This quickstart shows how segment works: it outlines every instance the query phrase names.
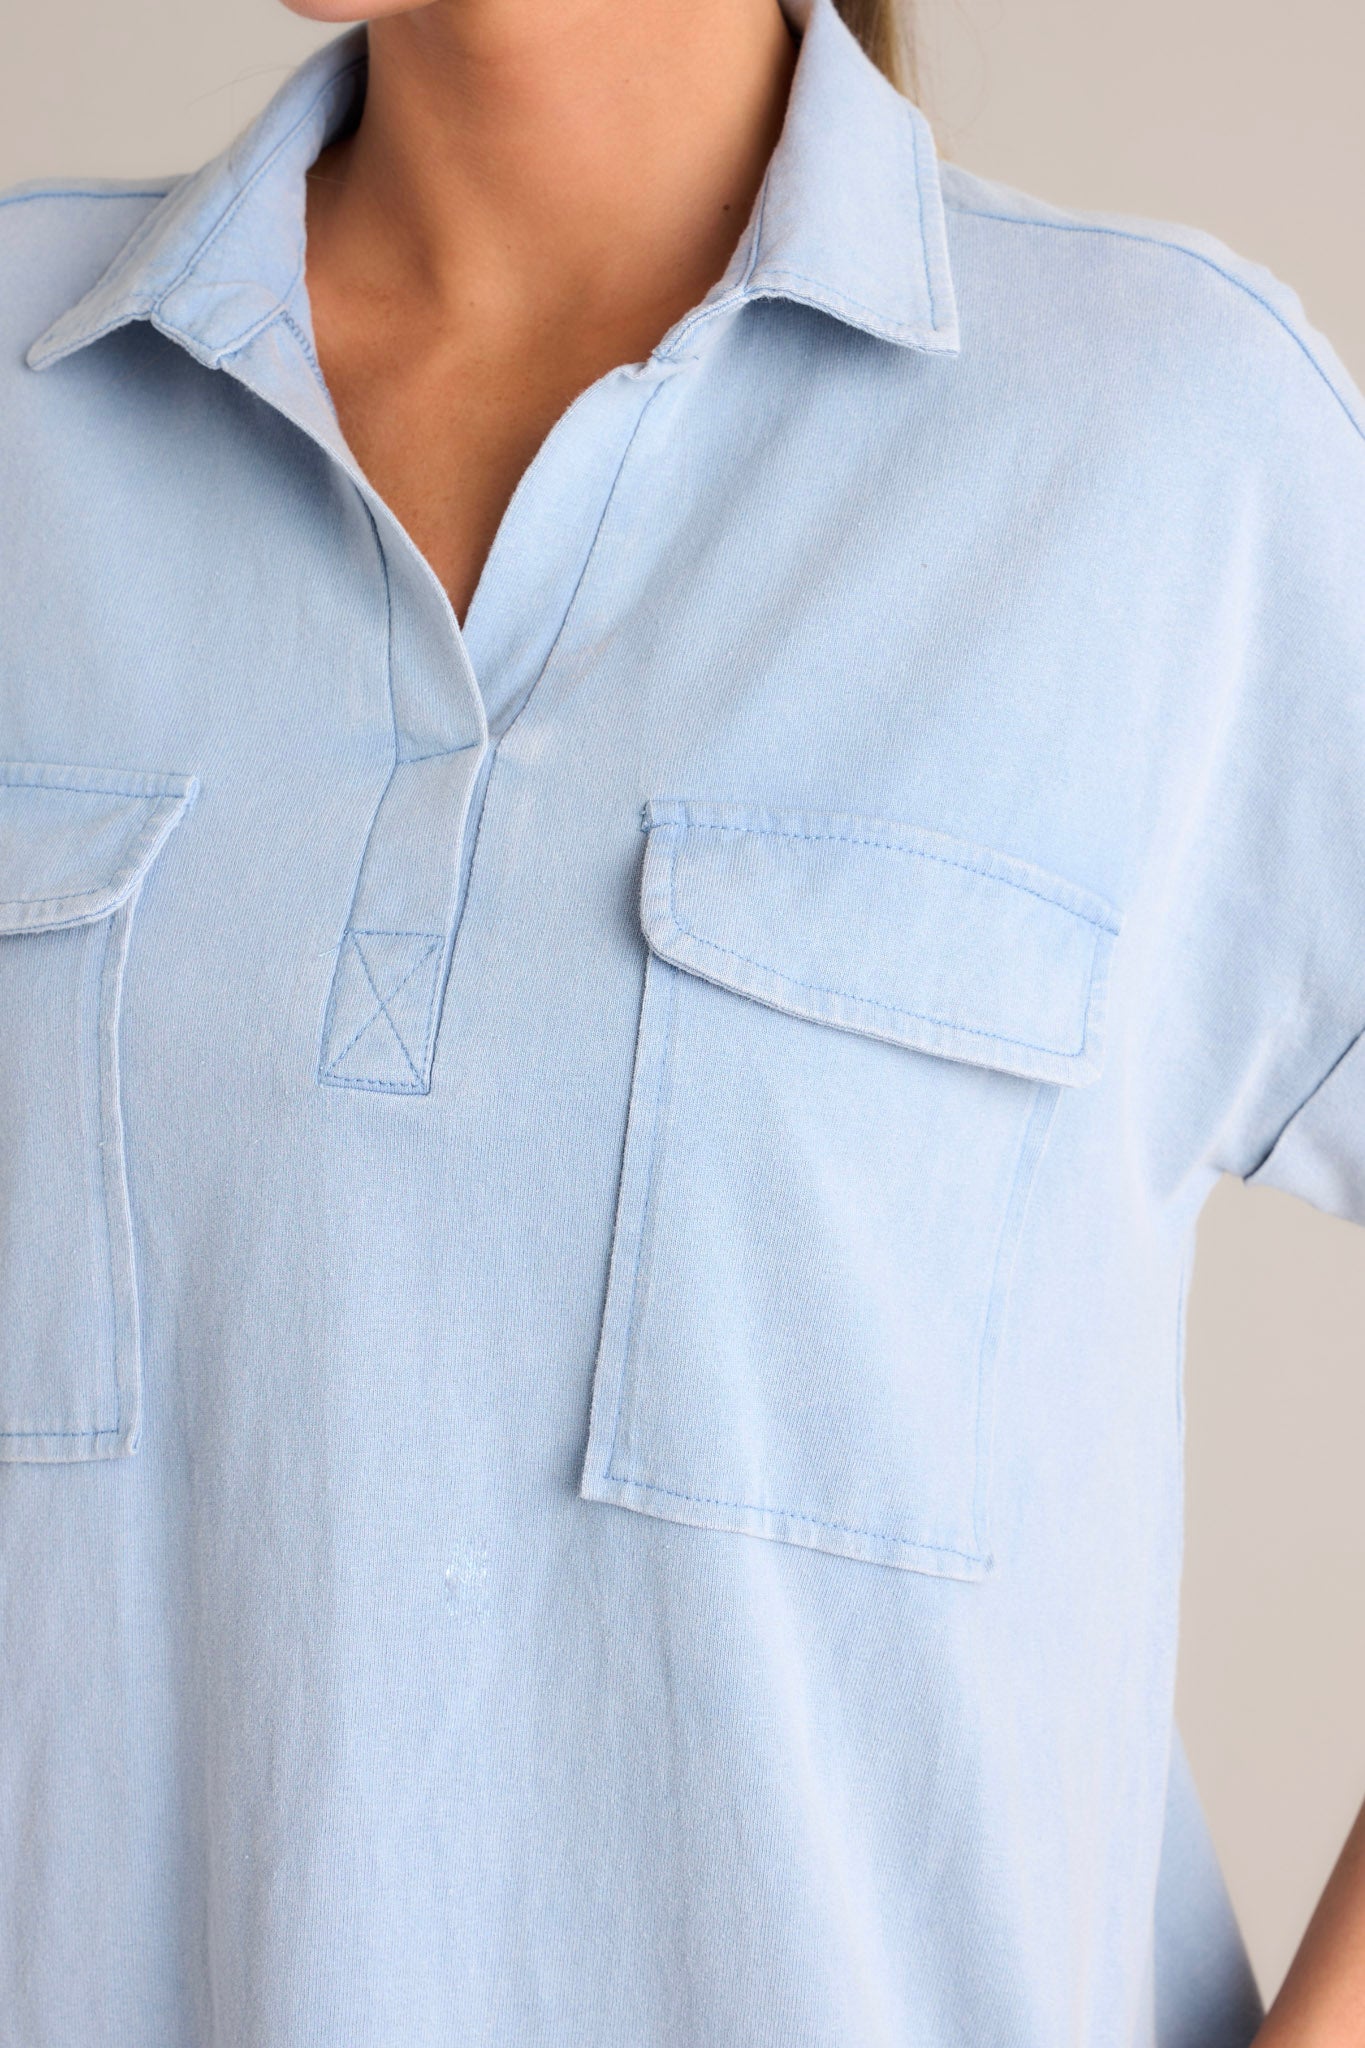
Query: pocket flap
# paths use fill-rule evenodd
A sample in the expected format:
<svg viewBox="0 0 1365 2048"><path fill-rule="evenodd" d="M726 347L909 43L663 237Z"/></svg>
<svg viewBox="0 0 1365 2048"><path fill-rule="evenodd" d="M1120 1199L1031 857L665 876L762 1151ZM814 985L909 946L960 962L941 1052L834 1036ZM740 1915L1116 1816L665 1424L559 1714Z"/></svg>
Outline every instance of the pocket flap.
<svg viewBox="0 0 1365 2048"><path fill-rule="evenodd" d="M134 773L59 765L0 762L0 935L56 930L102 918L119 908L135 891L166 838L198 791L194 776Z"/></svg>
<svg viewBox="0 0 1365 2048"><path fill-rule="evenodd" d="M853 816L668 799L647 802L642 821L648 834L641 895L642 930L654 953L693 974L790 1013L948 1058L1055 1083L1088 1083L1100 1074L1107 968L1121 920L1113 906L1088 890L1020 859L925 829Z"/></svg>

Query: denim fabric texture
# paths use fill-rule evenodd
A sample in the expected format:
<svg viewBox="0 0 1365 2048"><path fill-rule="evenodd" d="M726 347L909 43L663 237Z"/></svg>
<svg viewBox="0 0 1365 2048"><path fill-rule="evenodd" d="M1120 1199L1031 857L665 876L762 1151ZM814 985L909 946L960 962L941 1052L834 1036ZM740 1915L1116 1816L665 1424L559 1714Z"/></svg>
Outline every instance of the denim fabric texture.
<svg viewBox="0 0 1365 2048"><path fill-rule="evenodd" d="M828 0L787 0L801 46L785 125L728 270L644 360L613 368L567 407L518 483L464 621L346 446L313 351L304 268L304 172L365 90L363 26L312 56L224 155L176 183L21 187L0 203L0 2012L2 2048L1245 2048L1260 2009L1172 1719L1181 1548L1183 1304L1197 1213L1225 1171L1365 1223L1365 409L1288 286L1194 229L1060 210L939 161L925 119L874 69Z"/></svg>

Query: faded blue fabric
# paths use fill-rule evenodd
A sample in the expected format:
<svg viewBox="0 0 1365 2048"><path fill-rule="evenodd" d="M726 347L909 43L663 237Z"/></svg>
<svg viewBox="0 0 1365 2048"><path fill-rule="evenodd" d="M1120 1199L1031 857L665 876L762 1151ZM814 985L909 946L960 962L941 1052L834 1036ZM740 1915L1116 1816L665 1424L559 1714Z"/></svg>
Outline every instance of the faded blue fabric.
<svg viewBox="0 0 1365 2048"><path fill-rule="evenodd" d="M11 192L0 209L0 675L0 1573L2 1581L0 2040L10 2048L1238 2048L1256 2028L1257 1996L1171 1721L1182 1531L1182 1334L1195 1218L1223 1171L1365 1221L1365 468L1361 398L1286 286L1199 232L1058 210L949 166L825 0L791 5L801 47L785 129L727 272L645 360L614 368L568 407L518 484L464 622L345 446L313 353L303 265L303 172L364 91L363 28L312 57L226 155L169 189L92 183Z"/></svg>

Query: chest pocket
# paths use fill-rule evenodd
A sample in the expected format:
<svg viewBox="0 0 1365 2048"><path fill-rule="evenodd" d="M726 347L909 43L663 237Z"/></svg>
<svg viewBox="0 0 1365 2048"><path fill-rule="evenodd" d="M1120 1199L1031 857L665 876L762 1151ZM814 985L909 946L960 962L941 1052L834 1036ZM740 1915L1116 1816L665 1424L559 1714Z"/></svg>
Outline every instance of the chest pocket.
<svg viewBox="0 0 1365 2048"><path fill-rule="evenodd" d="M1031 864L928 831L854 817L679 801L647 804L640 912L647 953L627 1134L580 1494L656 1516L947 1576L981 1578L993 1563L988 1526L992 1379L1013 1258L1048 1127L1062 1093L1100 1074L1107 967L1120 918L1102 898Z"/></svg>
<svg viewBox="0 0 1365 2048"><path fill-rule="evenodd" d="M119 1027L124 966L138 895L157 855L195 794L194 778L0 762L0 1331L0 1460L44 1462L108 1457L132 1452L139 1437L141 1380L137 1291L120 1100Z"/></svg>

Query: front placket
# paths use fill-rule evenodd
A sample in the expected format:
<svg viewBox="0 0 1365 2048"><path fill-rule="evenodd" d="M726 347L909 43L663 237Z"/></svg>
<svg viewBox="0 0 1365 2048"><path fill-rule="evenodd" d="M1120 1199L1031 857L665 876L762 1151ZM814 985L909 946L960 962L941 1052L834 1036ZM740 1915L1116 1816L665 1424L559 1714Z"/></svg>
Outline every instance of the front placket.
<svg viewBox="0 0 1365 2048"><path fill-rule="evenodd" d="M290 323L271 324L222 366L307 433L346 473L367 505L384 565L389 617L389 672L393 719L393 764L370 826L326 1003L317 1074L321 1085L398 1094L429 1093L442 1002L469 879L483 798L497 745L550 664L640 421L658 387L681 366L661 359L618 367L580 394L555 424L520 480L490 550L462 632L446 594L429 564L362 473L346 445L317 373ZM470 643L480 648L481 676L476 674Z"/></svg>

